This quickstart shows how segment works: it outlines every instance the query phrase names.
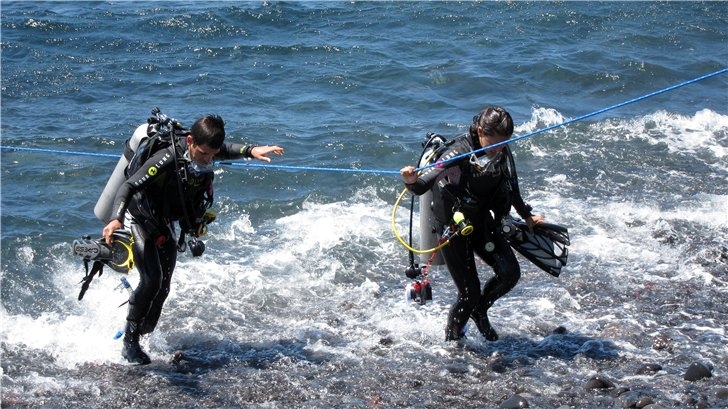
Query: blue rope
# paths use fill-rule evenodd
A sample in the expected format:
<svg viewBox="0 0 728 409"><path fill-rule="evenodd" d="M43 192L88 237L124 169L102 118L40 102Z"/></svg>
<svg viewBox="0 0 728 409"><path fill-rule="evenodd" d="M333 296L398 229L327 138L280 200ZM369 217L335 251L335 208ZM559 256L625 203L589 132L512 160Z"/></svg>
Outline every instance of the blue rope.
<svg viewBox="0 0 728 409"><path fill-rule="evenodd" d="M728 67L715 72L690 80L614 105L553 125L534 131L530 133L479 149L475 151L453 157L439 164L448 163L480 152L511 143L530 137L579 121L658 95L664 93L677 89L696 82L722 74L728 73ZM215 162L218 164L225 165L280 169L302 171L300 170L358 173L385 174L399 175L399 171L335 168L258 164L242 162L226 162ZM74 151L19 147L0 145L0 149L67 154L102 157L118 158L118 155ZM421 171L437 164L433 163L414 170Z"/></svg>
<svg viewBox="0 0 728 409"><path fill-rule="evenodd" d="M480 149L455 156L446 160L434 163L415 169L416 172L441 164L449 163L480 152L511 143L542 133L579 121L601 114L605 112L625 106L651 97L721 74L728 73L728 67L718 71L675 85L611 106L551 126L534 131L530 133L488 146Z"/></svg>
<svg viewBox="0 0 728 409"><path fill-rule="evenodd" d="M331 168L317 167L294 166L263 164L241 162L222 161L214 163L220 165L225 165L251 167L258 168L274 168L288 170L300 170L321 171L359 173L392 174L399 174L399 171L372 170L364 169ZM119 155L111 154L95 153L75 151L34 148L7 146L0 146L1 149L49 153L71 154L74 155L119 158Z"/></svg>
<svg viewBox="0 0 728 409"><path fill-rule="evenodd" d="M19 151L29 151L33 152L54 153L69 154L73 155L88 156L104 157L119 158L119 155L109 154L95 153L75 151L61 150L48 149L38 148L29 148L21 147L7 146L1 145L0 149L14 150Z"/></svg>
<svg viewBox="0 0 728 409"><path fill-rule="evenodd" d="M338 172L345 173L345 172L352 173L363 173L386 174L393 174L400 175L399 171L376 170L360 169L334 168L315 167L297 166L263 164L240 162L231 162L226 161L222 162L216 162L217 164L224 165L240 166L264 168L274 168L288 170L301 170Z"/></svg>

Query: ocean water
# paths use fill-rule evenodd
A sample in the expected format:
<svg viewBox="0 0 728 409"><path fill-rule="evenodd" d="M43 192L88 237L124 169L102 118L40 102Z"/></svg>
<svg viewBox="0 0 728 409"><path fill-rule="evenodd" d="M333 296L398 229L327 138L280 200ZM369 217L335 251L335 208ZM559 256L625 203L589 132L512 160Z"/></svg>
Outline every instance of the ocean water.
<svg viewBox="0 0 728 409"><path fill-rule="evenodd" d="M633 407L728 408L728 85L728 7L718 2L1 2L2 85L0 340L2 408L189 407L485 408L512 407L556 408ZM452 136L465 131L473 115L486 105L502 105L514 115L517 136L534 135L513 142L524 197L549 221L568 226L571 236L569 264L556 279L522 259L522 282L491 309L491 320L502 339L486 343L473 327L462 345L444 342L444 325L455 291L445 267L432 268L433 300L422 307L405 303L407 251L395 238L390 219L405 236L409 226L409 206L392 209L402 187L397 170L416 161L427 131ZM120 356L121 342L112 338L125 320L125 293L118 289L119 275L109 270L95 280L82 302L77 300L84 265L70 253L70 242L83 235L99 236L102 226L92 209L130 134L156 106L187 125L206 113L219 113L226 121L229 140L282 145L287 153L271 162L219 164L216 171L216 222L209 227L204 257L181 256L158 330L141 342L154 361L145 367L128 366ZM694 363L709 368L710 377L691 382L683 376ZM608 388L593 388L594 378L612 382ZM481 264L482 280L493 273Z"/></svg>

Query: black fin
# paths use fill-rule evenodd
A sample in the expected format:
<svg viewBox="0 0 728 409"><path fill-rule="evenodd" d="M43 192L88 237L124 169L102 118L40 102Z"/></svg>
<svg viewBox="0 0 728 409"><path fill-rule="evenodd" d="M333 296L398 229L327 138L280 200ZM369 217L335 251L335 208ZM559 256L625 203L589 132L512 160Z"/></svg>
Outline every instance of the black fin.
<svg viewBox="0 0 728 409"><path fill-rule="evenodd" d="M133 241L133 237L129 231L120 229L113 233L114 239L112 245L107 245L104 238L100 238L93 240L88 236L73 241L72 248L74 254L83 257L84 262L97 261L103 263L117 272L127 274L134 266L133 253L132 249Z"/></svg>
<svg viewBox="0 0 728 409"><path fill-rule="evenodd" d="M567 228L559 225L545 223L537 224L534 228L534 234L530 233L528 227L525 222L515 219L510 220L519 229L515 233L508 238L510 246L513 248L539 268L556 277L560 275L561 270L567 263L570 240Z"/></svg>

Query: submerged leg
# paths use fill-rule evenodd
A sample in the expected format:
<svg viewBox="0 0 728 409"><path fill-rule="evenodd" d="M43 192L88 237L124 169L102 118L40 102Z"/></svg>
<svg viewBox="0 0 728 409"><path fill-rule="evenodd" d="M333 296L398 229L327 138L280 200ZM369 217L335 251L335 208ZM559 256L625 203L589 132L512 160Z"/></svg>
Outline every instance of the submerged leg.
<svg viewBox="0 0 728 409"><path fill-rule="evenodd" d="M457 237L441 250L449 271L458 290L457 300L450 309L446 331L446 340L456 340L462 338L465 334L465 326L480 297L480 282L475 264L471 241L467 238Z"/></svg>
<svg viewBox="0 0 728 409"><path fill-rule="evenodd" d="M503 240L496 239L496 245L493 252L479 251L478 254L484 260L493 268L495 275L484 286L477 306L472 313L472 317L484 338L490 341L494 341L498 339L498 335L491 325L487 314L488 310L499 298L508 293L511 289L515 287L521 277L520 267L516 258L510 246Z"/></svg>
<svg viewBox="0 0 728 409"><path fill-rule="evenodd" d="M139 343L140 333L139 329L140 325L138 323L131 321L127 321L123 341L122 355L128 362L139 365L148 365L151 361L150 357L143 351Z"/></svg>

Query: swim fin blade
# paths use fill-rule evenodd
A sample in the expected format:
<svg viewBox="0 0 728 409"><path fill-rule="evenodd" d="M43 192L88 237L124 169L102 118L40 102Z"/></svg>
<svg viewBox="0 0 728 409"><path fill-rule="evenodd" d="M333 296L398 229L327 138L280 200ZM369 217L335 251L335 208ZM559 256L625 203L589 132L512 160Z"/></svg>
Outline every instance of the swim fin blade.
<svg viewBox="0 0 728 409"><path fill-rule="evenodd" d="M513 249L514 249L535 265L555 277L559 277L562 268L567 264L568 256L568 246L571 244L567 227L546 223L537 224L534 228L534 233L530 232L526 223L522 220L509 217L508 220L517 230L508 237L509 243Z"/></svg>

